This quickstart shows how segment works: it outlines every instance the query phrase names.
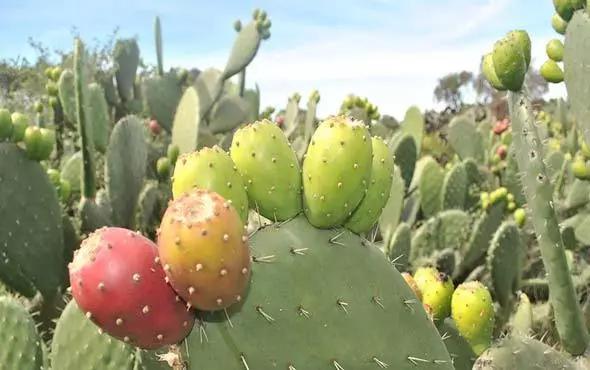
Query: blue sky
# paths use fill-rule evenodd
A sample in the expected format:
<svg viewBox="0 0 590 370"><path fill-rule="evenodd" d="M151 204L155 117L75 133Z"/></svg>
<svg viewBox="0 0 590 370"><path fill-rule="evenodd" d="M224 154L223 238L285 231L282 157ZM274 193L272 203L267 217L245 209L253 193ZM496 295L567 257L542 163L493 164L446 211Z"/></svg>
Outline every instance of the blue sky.
<svg viewBox="0 0 590 370"><path fill-rule="evenodd" d="M367 97L379 106L381 111L400 117L409 105L416 104L426 109L435 106L432 95L437 78L447 73L462 70L477 70L481 55L490 49L494 41L510 29L527 29L533 40L533 64L538 67L545 60L544 47L547 40L559 36L551 30L550 18L553 13L552 0L341 0L337 1L311 0L288 1L282 0L263 0L259 1L229 0L204 1L174 0L70 0L49 2L37 0L0 0L0 58L34 55L26 40L31 37L53 48L68 50L72 43L72 30L75 26L85 40L103 39L118 25L120 37L138 36L143 59L148 62L155 62L152 31L153 17L158 14L162 19L165 67L175 66L205 68L223 66L235 36L232 25L236 19L249 20L253 8L259 7L266 10L272 20L271 38L263 44L247 75L247 84L260 84L263 105L284 106L289 95L296 91L306 98L312 89L317 88L321 93L320 115L335 113L345 95L352 92ZM550 96L562 95L564 89L560 86L551 88Z"/></svg>

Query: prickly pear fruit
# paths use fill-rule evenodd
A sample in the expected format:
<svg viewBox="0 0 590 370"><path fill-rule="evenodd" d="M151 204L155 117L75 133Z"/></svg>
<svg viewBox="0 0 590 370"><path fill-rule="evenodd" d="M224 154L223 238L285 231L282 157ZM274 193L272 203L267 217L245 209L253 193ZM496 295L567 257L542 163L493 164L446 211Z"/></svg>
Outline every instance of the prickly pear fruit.
<svg viewBox="0 0 590 370"><path fill-rule="evenodd" d="M335 116L327 119L321 123L313 135L303 164L304 209L307 217L311 224L320 228L329 228L342 224L358 206L366 192L371 174L372 160L372 145L368 130L362 122L352 120L345 116Z"/></svg>
<svg viewBox="0 0 590 370"><path fill-rule="evenodd" d="M482 63L482 71L487 80L493 88L502 91L506 89L496 74L493 62L493 58L492 53L489 53L484 56Z"/></svg>
<svg viewBox="0 0 590 370"><path fill-rule="evenodd" d="M13 142L19 142L24 140L25 132L29 124L29 118L24 114L18 112L14 112L11 116L13 126L12 137Z"/></svg>
<svg viewBox="0 0 590 370"><path fill-rule="evenodd" d="M406 272L400 273L408 285L412 290L416 296L421 302L422 300L422 293L419 288L416 282L410 273Z"/></svg>
<svg viewBox="0 0 590 370"><path fill-rule="evenodd" d="M0 140L3 140L8 138L11 137L13 129L13 125L10 112L6 109L0 109Z"/></svg>
<svg viewBox="0 0 590 370"><path fill-rule="evenodd" d="M515 40L521 49L523 53L525 59L526 67L528 68L531 58L531 40L527 32L523 30L515 30L508 33L505 37Z"/></svg>
<svg viewBox="0 0 590 370"><path fill-rule="evenodd" d="M453 283L449 276L431 267L422 267L417 269L414 275L414 279L419 288L422 293L422 302L427 305L432 309L433 318L436 320L442 320L451 314L451 300L454 288Z"/></svg>
<svg viewBox="0 0 590 370"><path fill-rule="evenodd" d="M43 144L43 137L40 128L36 126L29 126L25 131L24 142L27 155L30 159L37 160L42 160Z"/></svg>
<svg viewBox="0 0 590 370"><path fill-rule="evenodd" d="M568 22L563 19L558 15L560 14L555 13L552 17L551 23L553 28L558 34L565 35L568 24Z"/></svg>
<svg viewBox="0 0 590 370"><path fill-rule="evenodd" d="M546 52L548 57L552 60L556 62L560 62L563 60L564 46L564 45L561 40L557 39L552 39L547 43L546 48Z"/></svg>
<svg viewBox="0 0 590 370"><path fill-rule="evenodd" d="M45 128L41 128L41 144L40 151L39 155L41 160L48 159L53 150L55 145L56 138L54 130Z"/></svg>
<svg viewBox="0 0 590 370"><path fill-rule="evenodd" d="M541 66L540 71L541 76L548 82L553 83L559 83L563 82L564 78L564 73L560 66L553 60L548 60Z"/></svg>
<svg viewBox="0 0 590 370"><path fill-rule="evenodd" d="M494 315L493 302L490 294L488 290L484 285L477 281L470 281L459 285L453 294L452 299L452 317L460 333L468 342L471 346L475 354L479 355L485 351L491 344L494 324Z"/></svg>
<svg viewBox="0 0 590 370"><path fill-rule="evenodd" d="M179 147L176 145L171 144L171 145L168 146L167 152L167 156L170 160L171 164L175 165L180 153Z"/></svg>
<svg viewBox="0 0 590 370"><path fill-rule="evenodd" d="M523 85L527 67L525 56L523 52L522 46L515 37L506 37L495 43L493 51L493 63L496 74L503 86L512 91L519 91Z"/></svg>
<svg viewBox="0 0 590 370"><path fill-rule="evenodd" d="M149 125L148 125L151 132L154 136L155 136L159 135L161 131L161 127L158 122L157 120L153 119L151 121L150 119Z"/></svg>
<svg viewBox="0 0 590 370"><path fill-rule="evenodd" d="M263 216L271 220L282 221L293 217L301 211L301 173L297 158L282 130L278 126L267 120L261 120L240 129L235 133L230 150L230 155L243 179L247 192L251 208L256 210Z"/></svg>
<svg viewBox="0 0 590 370"><path fill-rule="evenodd" d="M584 6L585 0L553 0L554 6L557 13L563 20L568 21L572 18L574 11Z"/></svg>
<svg viewBox="0 0 590 370"><path fill-rule="evenodd" d="M111 227L99 229L82 242L81 248L76 254L73 261L69 266L72 294L78 305L95 324L112 336L142 348L151 349L179 342L190 333L194 320L193 313L185 308L185 304L165 281L165 274L159 261L156 245L148 239L135 232L120 228Z"/></svg>
<svg viewBox="0 0 590 370"><path fill-rule="evenodd" d="M163 181L169 178L170 174L170 159L167 157L162 157L157 160L156 165L156 171L158 178L162 181Z"/></svg>
<svg viewBox="0 0 590 370"><path fill-rule="evenodd" d="M368 190L361 202L350 218L346 222L345 227L356 233L363 233L369 231L378 219L389 198L391 183L392 183L394 166L393 154L383 140L379 137L372 137L372 156L373 156L370 181Z"/></svg>
<svg viewBox="0 0 590 370"><path fill-rule="evenodd" d="M245 229L238 213L232 205L217 193L201 189L196 189L172 201L165 213L159 230L158 245L161 262L171 285L189 304L200 310L209 311L219 310L241 301L249 282L251 262Z"/></svg>
<svg viewBox="0 0 590 370"><path fill-rule="evenodd" d="M234 163L228 154L219 147L217 146L211 148L204 148L197 152L184 154L180 156L175 167L172 186L173 195L175 199L195 188L210 190L216 192L230 202L238 212L243 222L247 222L248 210L248 200L243 181Z"/></svg>
<svg viewBox="0 0 590 370"><path fill-rule="evenodd" d="M588 166L586 162L583 158L577 157L572 163L571 165L572 171L575 177L581 180L586 180L590 179L590 166Z"/></svg>

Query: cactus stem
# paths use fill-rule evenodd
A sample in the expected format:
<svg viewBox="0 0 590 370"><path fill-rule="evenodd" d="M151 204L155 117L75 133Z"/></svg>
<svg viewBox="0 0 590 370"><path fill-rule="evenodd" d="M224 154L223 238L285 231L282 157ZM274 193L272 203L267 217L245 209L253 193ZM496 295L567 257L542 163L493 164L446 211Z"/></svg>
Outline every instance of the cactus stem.
<svg viewBox="0 0 590 370"><path fill-rule="evenodd" d="M241 70L239 74L239 96L242 97L244 96L245 86L246 68L245 68Z"/></svg>

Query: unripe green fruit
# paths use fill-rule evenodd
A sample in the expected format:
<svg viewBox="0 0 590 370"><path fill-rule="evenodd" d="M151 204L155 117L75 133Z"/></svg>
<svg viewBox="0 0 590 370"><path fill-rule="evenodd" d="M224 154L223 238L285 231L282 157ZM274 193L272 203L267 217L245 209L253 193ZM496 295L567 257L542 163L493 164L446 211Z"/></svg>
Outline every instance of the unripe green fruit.
<svg viewBox="0 0 590 370"><path fill-rule="evenodd" d="M519 208L514 211L513 215L516 225L522 228L524 225L526 221L526 213L524 209L520 208Z"/></svg>
<svg viewBox="0 0 590 370"><path fill-rule="evenodd" d="M41 158L39 159L43 160L48 159L54 149L55 143L56 138L54 130L45 128L40 128L42 138L41 145L42 143L41 150L41 154L40 152Z"/></svg>
<svg viewBox="0 0 590 370"><path fill-rule="evenodd" d="M552 16L552 18L551 23L553 28L558 34L565 35L568 23L568 22L564 20L557 13Z"/></svg>
<svg viewBox="0 0 590 370"><path fill-rule="evenodd" d="M175 165L177 160L180 153L179 147L176 145L171 144L171 145L168 146L167 152L167 156L170 161L172 165Z"/></svg>
<svg viewBox="0 0 590 370"><path fill-rule="evenodd" d="M59 99L57 97L51 96L48 101L52 109L56 109L59 104Z"/></svg>
<svg viewBox="0 0 590 370"><path fill-rule="evenodd" d="M481 192L483 193L480 193L480 201L482 209L486 210L489 208L490 202L490 197L489 193L485 192Z"/></svg>
<svg viewBox="0 0 590 370"><path fill-rule="evenodd" d="M471 281L458 286L452 297L452 316L459 332L465 338L472 348L475 354L479 355L487 349L491 345L494 322L494 311L492 298L488 290L484 285L477 281Z"/></svg>
<svg viewBox="0 0 590 370"><path fill-rule="evenodd" d="M6 109L2 108L1 110L0 108L0 141L8 138L11 137L13 130L13 125L10 112Z"/></svg>
<svg viewBox="0 0 590 370"><path fill-rule="evenodd" d="M18 112L14 112L11 116L13 126L12 139L15 143L24 140L25 132L30 123L28 116L24 114Z"/></svg>
<svg viewBox="0 0 590 370"><path fill-rule="evenodd" d="M36 113L42 113L44 108L42 103L40 102L36 102L34 105L34 109Z"/></svg>
<svg viewBox="0 0 590 370"><path fill-rule="evenodd" d="M61 180L60 176L60 172L58 170L51 168L47 170L47 174L49 179L54 186L59 186Z"/></svg>
<svg viewBox="0 0 590 370"><path fill-rule="evenodd" d="M516 41L523 53L525 60L527 69L530 64L531 56L531 41L530 37L526 31L522 30L514 30L507 34L506 38L511 38Z"/></svg>
<svg viewBox="0 0 590 370"><path fill-rule="evenodd" d="M572 166L572 171L575 177L581 180L589 180L590 178L590 169L589 167L584 160L580 158L577 158L573 161Z"/></svg>
<svg viewBox="0 0 590 370"><path fill-rule="evenodd" d="M417 269L414 275L414 279L419 288L422 293L422 302L430 307L434 320L441 320L450 315L451 311L451 299L454 289L453 283L449 276L443 273L438 272L435 268L429 267L422 267Z"/></svg>
<svg viewBox="0 0 590 370"><path fill-rule="evenodd" d="M41 160L41 156L43 144L43 137L40 128L36 126L30 126L25 130L24 141L25 147L27 155L30 159L37 160Z"/></svg>
<svg viewBox="0 0 590 370"><path fill-rule="evenodd" d="M540 67L540 73L543 78L548 82L553 83L559 83L563 82L564 78L564 72L556 62L552 60L548 60Z"/></svg>
<svg viewBox="0 0 590 370"><path fill-rule="evenodd" d="M52 74L53 67L52 69L52 67L48 67L44 70L44 74L47 78L51 78Z"/></svg>
<svg viewBox="0 0 590 370"><path fill-rule="evenodd" d="M516 203L514 202L508 202L507 206L507 210L510 211L514 211L516 208Z"/></svg>
<svg viewBox="0 0 590 370"><path fill-rule="evenodd" d="M551 39L547 44L546 48L546 52L549 58L554 61L557 62L561 62L563 59L564 49L564 45L560 40L556 39Z"/></svg>
<svg viewBox="0 0 590 370"><path fill-rule="evenodd" d="M166 157L162 157L157 160L156 167L158 177L160 180L164 180L168 179L170 175L171 163L169 158Z"/></svg>
<svg viewBox="0 0 590 370"><path fill-rule="evenodd" d="M57 66L58 67L54 67L51 71L51 78L52 80L57 82L59 79L63 71L63 70L61 67Z"/></svg>
<svg viewBox="0 0 590 370"><path fill-rule="evenodd" d="M242 24L240 20L236 20L234 23L233 27L236 32L240 32L242 28Z"/></svg>
<svg viewBox="0 0 590 370"><path fill-rule="evenodd" d="M512 91L519 91L523 85L527 68L526 60L523 51L523 44L515 37L506 37L495 43L493 53L493 63L496 74L503 86Z"/></svg>
<svg viewBox="0 0 590 370"><path fill-rule="evenodd" d="M58 96L58 88L56 84L53 82L51 81L46 84L46 90L49 96L54 96L54 97Z"/></svg>
<svg viewBox="0 0 590 370"><path fill-rule="evenodd" d="M496 74L493 62L493 57L492 53L489 53L484 56L482 63L482 71L487 80L493 88L502 91L506 89Z"/></svg>
<svg viewBox="0 0 590 370"><path fill-rule="evenodd" d="M583 7L586 0L553 0L554 6L556 11L560 16L560 17L566 21L568 21L572 18L574 11Z"/></svg>

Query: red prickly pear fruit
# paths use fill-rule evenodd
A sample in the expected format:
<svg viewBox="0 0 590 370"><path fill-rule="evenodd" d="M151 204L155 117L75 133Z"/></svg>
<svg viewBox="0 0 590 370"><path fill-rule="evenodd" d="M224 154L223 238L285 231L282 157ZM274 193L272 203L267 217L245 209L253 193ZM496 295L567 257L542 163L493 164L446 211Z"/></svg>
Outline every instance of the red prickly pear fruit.
<svg viewBox="0 0 590 370"><path fill-rule="evenodd" d="M497 148L496 153L501 160L503 160L506 158L507 154L507 149L505 145L501 145Z"/></svg>
<svg viewBox="0 0 590 370"><path fill-rule="evenodd" d="M234 207L217 193L201 189L195 189L172 201L164 214L159 231L158 248L162 264L172 286L183 299L198 310L211 311L223 309L241 301L250 279L251 261L245 230L239 214Z"/></svg>
<svg viewBox="0 0 590 370"><path fill-rule="evenodd" d="M280 115L275 118L275 122L280 128L284 123L284 116Z"/></svg>
<svg viewBox="0 0 590 370"><path fill-rule="evenodd" d="M509 126L509 121L506 119L501 120L503 121L498 121L495 125L493 129L493 131L496 135L500 135L507 130Z"/></svg>
<svg viewBox="0 0 590 370"><path fill-rule="evenodd" d="M138 233L121 228L111 227L99 229L82 242L81 248L76 254L73 261L69 266L69 272L72 289L72 294L78 305L94 323L107 333L116 338L145 349L154 349L177 343L188 335L194 323L194 315L166 282L166 278L158 257L156 244Z"/></svg>
<svg viewBox="0 0 590 370"><path fill-rule="evenodd" d="M161 127L157 121L157 120L152 119L149 123L149 128L152 134L156 136L160 134L161 130Z"/></svg>

